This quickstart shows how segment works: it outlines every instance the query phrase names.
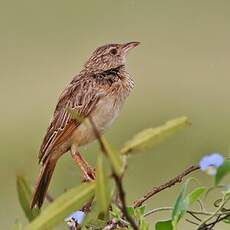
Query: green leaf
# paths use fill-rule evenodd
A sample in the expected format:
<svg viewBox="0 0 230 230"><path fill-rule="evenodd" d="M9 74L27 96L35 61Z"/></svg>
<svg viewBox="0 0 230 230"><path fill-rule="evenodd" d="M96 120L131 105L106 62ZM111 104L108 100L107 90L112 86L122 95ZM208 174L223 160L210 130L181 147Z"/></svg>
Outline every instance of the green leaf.
<svg viewBox="0 0 230 230"><path fill-rule="evenodd" d="M83 227L88 230L89 229L103 229L106 224L106 222L100 219L94 219L90 220L87 224L87 227Z"/></svg>
<svg viewBox="0 0 230 230"><path fill-rule="evenodd" d="M139 223L140 230L148 230L149 228L149 224L147 224L145 218L144 219L145 206L140 206L142 207L138 207L134 209L134 212L135 218Z"/></svg>
<svg viewBox="0 0 230 230"><path fill-rule="evenodd" d="M186 180L186 181L183 185L181 190L176 200L172 213L172 223L175 230L176 226L179 221L187 211L189 207L197 201L200 197L206 190L206 188L204 187L199 187L195 189L187 195L186 194L189 182L194 178L190 178Z"/></svg>
<svg viewBox="0 0 230 230"><path fill-rule="evenodd" d="M39 210L37 209L30 210L30 203L32 199L32 192L31 188L24 177L18 174L16 183L17 187L17 191L20 204L28 220L31 221L36 218L39 214Z"/></svg>
<svg viewBox="0 0 230 230"><path fill-rule="evenodd" d="M224 223L229 224L230 224L230 216L226 217L223 221Z"/></svg>
<svg viewBox="0 0 230 230"><path fill-rule="evenodd" d="M147 206L142 205L144 206L137 207L136 210L137 211L141 214L139 215L144 215L146 207Z"/></svg>
<svg viewBox="0 0 230 230"><path fill-rule="evenodd" d="M172 223L175 230L177 224L181 218L186 212L187 211L189 202L191 202L192 203L195 198L195 195L191 194L193 193L189 194L186 198L186 194L189 182L192 180L195 180L192 178L188 178L182 186L181 190L176 200L175 204L173 208L172 215Z"/></svg>
<svg viewBox="0 0 230 230"><path fill-rule="evenodd" d="M149 224L145 222L144 218L143 217L140 221L140 225L139 223L140 227L140 230L148 230L149 228Z"/></svg>
<svg viewBox="0 0 230 230"><path fill-rule="evenodd" d="M90 182L82 184L80 186L71 189L66 192L59 197L51 204L33 221L28 225L26 229L29 230L41 230L45 229L47 230L51 229L59 223L63 221L66 216L75 211L78 210L87 202L93 197L95 190L95 182Z"/></svg>
<svg viewBox="0 0 230 230"><path fill-rule="evenodd" d="M229 224L230 224L230 216L227 216L223 221L224 223Z"/></svg>
<svg viewBox="0 0 230 230"><path fill-rule="evenodd" d="M104 167L105 165L103 161L103 155L100 153L98 156L97 160L96 171L96 194L95 192L96 200L97 204L99 208L99 212L106 213L108 210L110 204L111 196L110 184L109 183L108 177L106 174L105 167Z"/></svg>
<svg viewBox="0 0 230 230"><path fill-rule="evenodd" d="M172 221L173 220L165 220L163 221L158 221L155 226L155 230L173 230Z"/></svg>
<svg viewBox="0 0 230 230"><path fill-rule="evenodd" d="M172 214L173 225L176 225L184 213L185 213L186 205L184 199L185 201L185 196L187 188L188 182L184 183L180 192L177 198L173 209Z"/></svg>
<svg viewBox="0 0 230 230"><path fill-rule="evenodd" d="M123 163L119 153L113 149L112 148L109 144L104 137L101 137L101 139L106 150L108 157L113 168L117 176L120 176L122 174L123 168Z"/></svg>
<svg viewBox="0 0 230 230"><path fill-rule="evenodd" d="M204 187L199 187L195 189L190 193L186 196L185 201L187 205L186 210L187 212L188 207L189 207L200 198L200 197L206 190L206 188Z"/></svg>
<svg viewBox="0 0 230 230"><path fill-rule="evenodd" d="M127 206L127 211L129 215L129 216L133 217L136 222L137 222L140 230L148 230L149 228L149 224L146 223L145 220L144 216L145 206L143 206L135 208L131 206L129 206L128 208Z"/></svg>
<svg viewBox="0 0 230 230"><path fill-rule="evenodd" d="M219 167L217 168L217 172L215 176L215 185L217 186L223 178L223 177L229 173L230 173L230 160L225 160L223 164Z"/></svg>
<svg viewBox="0 0 230 230"><path fill-rule="evenodd" d="M110 210L110 217L112 218L116 218L118 220L122 218L122 214L120 209L113 203L111 205L111 209L113 210Z"/></svg>
<svg viewBox="0 0 230 230"><path fill-rule="evenodd" d="M130 206L131 207L127 207L126 209L129 215L132 216L135 214L135 210L134 207Z"/></svg>
<svg viewBox="0 0 230 230"><path fill-rule="evenodd" d="M140 150L145 150L161 142L162 140L176 132L182 128L187 127L189 123L187 117L181 117L171 120L170 120L163 125L155 128L149 128L144 130L137 134L129 141L122 147L121 152L123 154L128 154L128 153Z"/></svg>

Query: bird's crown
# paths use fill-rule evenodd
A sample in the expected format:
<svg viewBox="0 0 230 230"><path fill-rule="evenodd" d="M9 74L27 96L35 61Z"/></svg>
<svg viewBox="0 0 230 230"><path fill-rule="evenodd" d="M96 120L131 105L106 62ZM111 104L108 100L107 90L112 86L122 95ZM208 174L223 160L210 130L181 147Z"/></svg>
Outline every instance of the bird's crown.
<svg viewBox="0 0 230 230"><path fill-rule="evenodd" d="M100 47L95 50L89 59L85 64L85 69L91 72L96 72L105 71L111 69L116 68L125 64L126 57L129 50L130 50L140 44L138 43L140 42L128 42L130 43L118 44L108 44Z"/></svg>

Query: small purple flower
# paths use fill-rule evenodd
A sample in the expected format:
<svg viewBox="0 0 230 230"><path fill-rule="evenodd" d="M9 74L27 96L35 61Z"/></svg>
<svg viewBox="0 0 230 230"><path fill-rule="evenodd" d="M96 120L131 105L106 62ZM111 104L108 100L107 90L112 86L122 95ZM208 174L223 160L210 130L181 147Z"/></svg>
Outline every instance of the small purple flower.
<svg viewBox="0 0 230 230"><path fill-rule="evenodd" d="M200 169L210 175L215 175L218 167L222 165L224 161L224 157L220 154L218 153L214 153L209 155L208 155L202 158L199 163Z"/></svg>
<svg viewBox="0 0 230 230"><path fill-rule="evenodd" d="M85 213L81 211L77 211L73 213L64 219L65 223L66 221L68 225L70 227L76 226L76 224L81 224L85 216Z"/></svg>

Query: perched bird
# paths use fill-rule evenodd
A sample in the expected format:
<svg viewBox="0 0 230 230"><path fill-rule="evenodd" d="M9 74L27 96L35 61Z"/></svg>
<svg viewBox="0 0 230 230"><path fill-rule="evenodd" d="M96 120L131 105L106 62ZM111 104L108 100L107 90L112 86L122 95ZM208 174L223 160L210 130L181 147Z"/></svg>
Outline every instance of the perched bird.
<svg viewBox="0 0 230 230"><path fill-rule="evenodd" d="M100 133L110 126L118 114L126 97L128 96L134 85L133 80L125 68L125 62L128 51L137 46L140 42L131 42L123 44L110 44L99 47L95 50L78 75L69 83L60 96L57 104L50 124L47 131L40 149L39 158L39 162L41 166L40 172L37 181L31 204L31 208L36 207L41 208L53 173L58 159L65 153L70 150L73 158L79 166L85 178L89 180L95 177L94 171L82 157L78 151L78 147L86 144L95 139L95 131L90 123L86 118L82 122L72 118L67 109L69 108L85 118L89 117Z"/></svg>

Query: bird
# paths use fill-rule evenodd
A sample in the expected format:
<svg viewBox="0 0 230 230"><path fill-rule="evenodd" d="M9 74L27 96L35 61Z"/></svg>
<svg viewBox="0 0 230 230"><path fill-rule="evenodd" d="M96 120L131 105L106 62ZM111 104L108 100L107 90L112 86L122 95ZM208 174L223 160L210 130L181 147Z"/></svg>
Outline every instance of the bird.
<svg viewBox="0 0 230 230"><path fill-rule="evenodd" d="M59 158L65 153L70 151L72 157L78 165L83 175L87 180L91 180L95 179L94 169L84 159L79 152L79 147L87 144L96 139L95 128L96 126L98 132L102 134L109 128L119 113L122 106L125 100L132 90L134 86L134 82L132 77L126 70L125 66L127 54L141 42L134 42L107 44L97 48L83 66L82 70L77 74L61 93L56 106L50 123L41 145L38 157L41 166L39 174L36 181L31 203L31 210L35 207L40 209L43 203L56 165ZM78 120L72 117L69 109L75 112L80 116L85 118L89 117L95 126L93 127L89 119Z"/></svg>

